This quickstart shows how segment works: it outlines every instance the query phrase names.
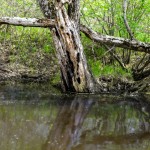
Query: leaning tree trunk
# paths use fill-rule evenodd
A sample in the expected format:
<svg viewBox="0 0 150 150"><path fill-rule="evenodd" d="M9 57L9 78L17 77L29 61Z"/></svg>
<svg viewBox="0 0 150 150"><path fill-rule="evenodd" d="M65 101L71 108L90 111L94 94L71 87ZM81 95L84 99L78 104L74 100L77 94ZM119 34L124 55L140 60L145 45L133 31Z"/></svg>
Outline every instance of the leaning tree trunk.
<svg viewBox="0 0 150 150"><path fill-rule="evenodd" d="M55 45L60 66L62 81L62 86L64 91L77 92L95 92L99 90L98 87L97 83L89 70L85 56L83 51L83 47L80 39L79 28L79 0L75 1L76 0L71 1L59 0L60 1L55 1L50 3L49 5L49 9L52 10L53 8L53 12L49 13L51 16L45 16L52 19L55 19L55 27L51 29L53 36L54 43ZM42 6L48 3L44 3L44 0L41 0L40 3L42 9L44 13L44 14L48 14L47 11L48 7ZM68 6L68 11L66 8L66 3ZM55 18L50 18L53 16ZM46 8L45 10L43 9Z"/></svg>

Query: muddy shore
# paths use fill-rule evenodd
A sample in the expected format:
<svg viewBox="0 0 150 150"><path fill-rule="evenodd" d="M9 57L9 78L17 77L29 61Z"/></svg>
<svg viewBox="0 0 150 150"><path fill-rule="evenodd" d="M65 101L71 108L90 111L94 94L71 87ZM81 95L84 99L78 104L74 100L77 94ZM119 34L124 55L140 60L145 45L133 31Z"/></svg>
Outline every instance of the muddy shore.
<svg viewBox="0 0 150 150"><path fill-rule="evenodd" d="M57 64L56 58L51 56L43 56L43 59L44 61L39 60L39 65L40 67L31 70L31 68L18 62L11 62L10 59L9 60L11 54L7 51L1 51L0 54L0 83L9 82L17 82L26 83L31 82L44 83L42 84L49 82L50 84L54 84L54 86L60 87L60 82L56 83L58 82L52 83L53 78L57 75L59 71L59 67ZM104 89L105 92L108 93L134 93L141 93L139 92L146 93L150 93L150 77L143 79L145 80L138 81L134 81L121 78L105 77L101 77L97 79L98 81Z"/></svg>

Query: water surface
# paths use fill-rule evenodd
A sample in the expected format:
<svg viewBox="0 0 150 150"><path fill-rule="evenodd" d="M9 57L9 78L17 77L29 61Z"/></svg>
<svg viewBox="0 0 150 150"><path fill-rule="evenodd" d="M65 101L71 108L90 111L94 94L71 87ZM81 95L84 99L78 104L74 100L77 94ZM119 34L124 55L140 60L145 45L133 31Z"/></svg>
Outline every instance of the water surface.
<svg viewBox="0 0 150 150"><path fill-rule="evenodd" d="M134 96L90 95L66 95L56 94L56 90L38 85L31 86L29 85L4 85L0 87L0 150L150 150L150 98L141 96L140 97Z"/></svg>

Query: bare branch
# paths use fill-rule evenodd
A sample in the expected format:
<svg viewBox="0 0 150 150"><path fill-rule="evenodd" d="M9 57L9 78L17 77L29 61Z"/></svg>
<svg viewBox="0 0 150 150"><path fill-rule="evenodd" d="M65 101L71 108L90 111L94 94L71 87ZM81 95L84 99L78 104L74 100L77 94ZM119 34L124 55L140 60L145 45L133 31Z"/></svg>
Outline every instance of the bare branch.
<svg viewBox="0 0 150 150"><path fill-rule="evenodd" d="M117 47L126 48L124 49L129 49L139 52L137 51L142 52L149 53L150 55L150 44L148 43L146 43L138 41L127 39L122 38L118 37L111 36L107 35L102 35L98 33L83 25L80 25L80 31L82 32L88 37L96 42L97 42L108 45L112 46L115 45Z"/></svg>
<svg viewBox="0 0 150 150"><path fill-rule="evenodd" d="M51 19L41 19L31 18L27 18L13 17L14 18L8 17L4 17L0 18L0 24L7 24L17 26L32 27L51 27L55 26L55 21Z"/></svg>
<svg viewBox="0 0 150 150"><path fill-rule="evenodd" d="M108 51L106 52L109 52L116 60L122 68L123 70L127 71L127 68L125 66L120 60L117 55L116 56L112 50L113 48L114 47L110 48L106 45L104 45L107 49Z"/></svg>

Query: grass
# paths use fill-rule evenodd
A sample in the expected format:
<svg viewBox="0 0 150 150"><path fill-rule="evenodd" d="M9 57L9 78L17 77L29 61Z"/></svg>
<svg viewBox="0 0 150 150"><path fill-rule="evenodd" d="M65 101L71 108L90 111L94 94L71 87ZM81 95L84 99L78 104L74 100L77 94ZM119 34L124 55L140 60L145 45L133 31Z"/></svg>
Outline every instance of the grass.
<svg viewBox="0 0 150 150"><path fill-rule="evenodd" d="M115 65L117 66L113 65L104 65L100 62L102 61L93 61L93 59L90 59L89 62L89 64L93 73L93 74L95 77L106 76L118 77L122 77L131 78L131 74L129 70L129 72L127 72L121 68L122 67Z"/></svg>
<svg viewBox="0 0 150 150"><path fill-rule="evenodd" d="M56 84L60 83L60 72L58 71L55 75L54 77L53 75L53 78L51 80L52 85L58 85Z"/></svg>

